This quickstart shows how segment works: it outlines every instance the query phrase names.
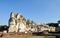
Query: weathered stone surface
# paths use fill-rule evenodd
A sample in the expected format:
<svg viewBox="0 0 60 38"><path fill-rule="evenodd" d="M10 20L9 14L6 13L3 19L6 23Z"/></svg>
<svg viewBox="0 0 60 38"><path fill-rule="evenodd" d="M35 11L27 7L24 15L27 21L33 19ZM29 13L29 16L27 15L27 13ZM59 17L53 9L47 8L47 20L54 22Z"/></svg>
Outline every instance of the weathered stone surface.
<svg viewBox="0 0 60 38"><path fill-rule="evenodd" d="M9 31L7 32L15 32L15 29L16 24L15 20L16 22L15 13L11 13L10 15L9 24Z"/></svg>
<svg viewBox="0 0 60 38"><path fill-rule="evenodd" d="M9 32L25 32L26 30L26 21L24 17L20 14L18 14L20 13L16 14L12 12L10 15L9 24L10 28L9 26Z"/></svg>
<svg viewBox="0 0 60 38"><path fill-rule="evenodd" d="M42 32L46 30L54 32L56 28L54 27L50 27L49 25L43 24L37 22L37 23L29 19L26 21L26 19L19 13L15 14L17 13L12 12L10 15L9 24L8 22L9 27L9 31L7 32Z"/></svg>

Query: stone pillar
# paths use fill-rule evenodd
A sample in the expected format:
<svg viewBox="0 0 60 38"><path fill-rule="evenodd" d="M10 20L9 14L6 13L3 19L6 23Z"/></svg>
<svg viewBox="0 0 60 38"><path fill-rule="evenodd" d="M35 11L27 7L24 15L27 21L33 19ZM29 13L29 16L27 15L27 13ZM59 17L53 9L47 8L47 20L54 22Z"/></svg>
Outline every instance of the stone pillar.
<svg viewBox="0 0 60 38"><path fill-rule="evenodd" d="M18 21L21 21L17 23L19 23L19 28L18 26L19 32L25 32L26 30L26 23L25 19L21 14L20 16L20 20Z"/></svg>
<svg viewBox="0 0 60 38"><path fill-rule="evenodd" d="M17 23L16 28L16 32L18 32L19 28L18 29L20 22L20 14L18 13L16 17L16 25Z"/></svg>
<svg viewBox="0 0 60 38"><path fill-rule="evenodd" d="M10 15L9 24L8 22L9 26L9 31L7 32L14 32L15 30L16 24L15 20L16 22L16 14L12 12Z"/></svg>

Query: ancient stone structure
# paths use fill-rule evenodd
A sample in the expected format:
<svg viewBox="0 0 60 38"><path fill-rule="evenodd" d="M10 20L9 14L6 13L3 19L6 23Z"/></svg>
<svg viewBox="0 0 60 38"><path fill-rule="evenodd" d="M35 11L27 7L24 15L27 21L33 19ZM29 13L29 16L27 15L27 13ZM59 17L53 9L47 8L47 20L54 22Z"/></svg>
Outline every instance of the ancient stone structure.
<svg viewBox="0 0 60 38"><path fill-rule="evenodd" d="M35 22L34 22L30 19L28 19L26 23L27 25L28 31L35 32L37 31L36 28L37 30L37 26Z"/></svg>
<svg viewBox="0 0 60 38"><path fill-rule="evenodd" d="M16 23L16 14L15 13L11 13L10 15L9 24L9 32L14 32L15 31Z"/></svg>
<svg viewBox="0 0 60 38"><path fill-rule="evenodd" d="M18 32L25 32L26 30L26 20L21 14L17 14L17 26Z"/></svg>
<svg viewBox="0 0 60 38"><path fill-rule="evenodd" d="M41 32L46 30L51 31L53 31L54 32L56 28L54 27L50 27L50 26L45 24L37 23L29 19L27 20L19 13L17 13L11 12L8 24L9 26L9 31L7 32L26 32L24 33L31 32Z"/></svg>
<svg viewBox="0 0 60 38"><path fill-rule="evenodd" d="M37 30L38 32L42 32L46 30L47 31L48 30L49 32L49 26L45 24L41 24L37 26Z"/></svg>
<svg viewBox="0 0 60 38"><path fill-rule="evenodd" d="M10 15L9 24L9 31L7 32L25 32L26 30L26 20L22 15L18 13L16 15L13 11Z"/></svg>

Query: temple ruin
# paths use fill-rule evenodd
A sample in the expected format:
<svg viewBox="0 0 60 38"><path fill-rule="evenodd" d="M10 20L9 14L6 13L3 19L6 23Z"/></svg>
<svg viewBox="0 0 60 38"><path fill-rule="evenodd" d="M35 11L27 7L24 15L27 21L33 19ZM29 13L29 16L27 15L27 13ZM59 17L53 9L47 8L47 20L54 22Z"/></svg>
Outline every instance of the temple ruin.
<svg viewBox="0 0 60 38"><path fill-rule="evenodd" d="M9 24L9 31L7 32L25 32L26 30L26 20L22 15L18 13L16 15L13 11L10 15Z"/></svg>
<svg viewBox="0 0 60 38"><path fill-rule="evenodd" d="M40 24L39 22L39 24L29 19L27 20L19 13L17 13L11 12L10 17L8 23L9 27L9 31L7 32L26 32L26 33L30 31L33 32L41 32L45 30L51 31L55 31L56 28L54 27L49 27L51 26L44 24Z"/></svg>

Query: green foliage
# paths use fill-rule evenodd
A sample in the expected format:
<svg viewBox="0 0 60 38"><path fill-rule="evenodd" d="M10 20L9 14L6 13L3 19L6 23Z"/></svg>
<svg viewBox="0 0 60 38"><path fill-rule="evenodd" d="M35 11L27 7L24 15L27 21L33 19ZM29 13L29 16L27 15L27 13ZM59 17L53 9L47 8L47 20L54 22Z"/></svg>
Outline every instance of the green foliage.
<svg viewBox="0 0 60 38"><path fill-rule="evenodd" d="M7 30L8 30L9 27L6 25L1 25L0 27L0 31Z"/></svg>

